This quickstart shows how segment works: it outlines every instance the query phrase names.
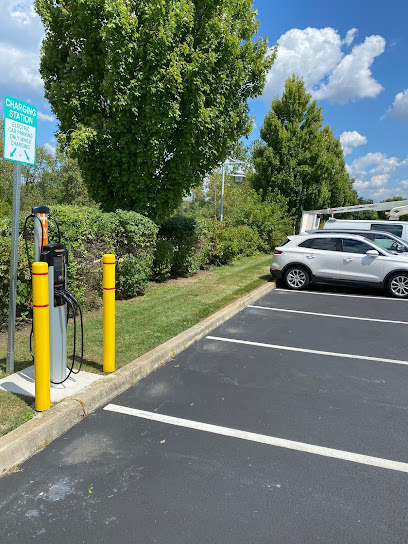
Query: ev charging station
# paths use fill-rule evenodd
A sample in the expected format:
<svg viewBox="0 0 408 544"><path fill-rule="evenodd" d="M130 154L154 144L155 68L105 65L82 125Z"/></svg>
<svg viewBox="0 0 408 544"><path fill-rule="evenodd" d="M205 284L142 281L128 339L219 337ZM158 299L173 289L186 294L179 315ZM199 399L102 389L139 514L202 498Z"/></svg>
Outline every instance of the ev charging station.
<svg viewBox="0 0 408 544"><path fill-rule="evenodd" d="M28 247L28 239L27 226L30 219L34 221L34 262L44 262L48 264L49 329L50 365L50 382L55 385L60 385L67 381L71 374L78 374L81 369L83 360L83 329L82 310L76 298L67 288L67 274L68 254L66 246L61 243L59 226L56 220L51 217L48 206L37 206L32 208L32 213L26 218L24 226L24 237L26 245L28 263L30 267L30 257ZM74 319L74 340L72 361L68 368L67 361L67 327L69 316ZM79 368L74 370L76 355L77 327L77 317L79 317L81 332L81 348ZM55 224L58 234L58 242L49 242L49 227L50 221Z"/></svg>
<svg viewBox="0 0 408 544"><path fill-rule="evenodd" d="M61 240L59 225L51 215L48 206L37 206L32 208L32 213L25 219L23 232L29 269L33 280L48 276L48 282L42 283L41 292L44 296L38 303L39 294L33 291L33 312L40 309L43 316L45 311L47 317L37 326L35 335L33 325L30 336L30 350L34 365L0 380L0 389L14 393L22 393L36 397L36 410L41 411L46 410L50 407L49 403L57 401L78 393L103 377L98 374L82 371L84 348L83 319L80 304L67 287L68 250ZM103 255L104 273L103 293L104 301L104 354L103 371L108 372L114 371L115 342L115 265L115 257L111 255ZM37 409L37 376L35 366L42 368L41 391L48 396L48 401L39 403L42 407ZM68 361L67 350L71 351L67 341L67 328L69 319L73 319L73 335L72 360ZM29 248L32 238L28 231L28 223L34 221L34 263L31 263L32 253ZM50 242L50 224L52 224L51 232L57 232L57 242ZM43 265L41 273L38 272L39 265ZM74 370L74 365L79 358L78 365ZM35 343L33 347L33 336Z"/></svg>

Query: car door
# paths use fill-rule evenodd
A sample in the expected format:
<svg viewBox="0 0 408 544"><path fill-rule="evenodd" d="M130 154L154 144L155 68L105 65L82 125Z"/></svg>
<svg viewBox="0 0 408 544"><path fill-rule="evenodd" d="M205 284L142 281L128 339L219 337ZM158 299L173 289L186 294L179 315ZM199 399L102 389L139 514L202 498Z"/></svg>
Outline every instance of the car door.
<svg viewBox="0 0 408 544"><path fill-rule="evenodd" d="M378 248L366 242L351 238L342 238L342 278L344 281L359 282L379 283L383 280L384 262L384 256ZM378 251L379 255L375 257L367 255L367 251L374 249Z"/></svg>
<svg viewBox="0 0 408 544"><path fill-rule="evenodd" d="M342 253L339 239L324 236L311 238L298 245L304 248L303 260L312 272L316 279L337 280L341 278Z"/></svg>

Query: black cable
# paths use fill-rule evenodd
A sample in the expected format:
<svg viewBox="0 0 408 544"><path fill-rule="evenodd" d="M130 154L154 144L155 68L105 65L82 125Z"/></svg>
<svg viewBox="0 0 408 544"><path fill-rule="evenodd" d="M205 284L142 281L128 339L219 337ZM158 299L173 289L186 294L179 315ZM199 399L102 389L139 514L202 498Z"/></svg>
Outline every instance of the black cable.
<svg viewBox="0 0 408 544"><path fill-rule="evenodd" d="M70 299L66 296L64 291L60 290L62 291L57 291L57 296L60 296L70 305L73 312L74 324L74 334L73 349L73 353L72 362L68 374L62 381L56 382L50 380L52 384L57 385L63 384L64 382L68 380L72 373L78 373L72 370L75 363L76 347L76 314L74 306Z"/></svg>
<svg viewBox="0 0 408 544"><path fill-rule="evenodd" d="M66 297L71 300L78 309L79 311L80 318L81 336L81 351L80 362L78 370L72 370L72 373L77 374L81 371L83 363L84 345L83 317L81 306L76 298L69 290L65 289L64 288L63 292ZM76 339L76 333L75 335L75 341Z"/></svg>
<svg viewBox="0 0 408 544"><path fill-rule="evenodd" d="M80 316L81 338L81 353L80 362L78 370L73 370L73 374L78 374L81 370L83 364L84 342L83 321L82 309L78 301L75 297L68 289L64 290L64 294L76 305L79 311Z"/></svg>

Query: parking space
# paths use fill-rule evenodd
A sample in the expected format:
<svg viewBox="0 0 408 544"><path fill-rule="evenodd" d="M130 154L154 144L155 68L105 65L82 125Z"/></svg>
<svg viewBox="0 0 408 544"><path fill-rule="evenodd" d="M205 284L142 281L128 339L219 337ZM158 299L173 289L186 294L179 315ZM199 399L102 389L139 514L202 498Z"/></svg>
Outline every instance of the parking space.
<svg viewBox="0 0 408 544"><path fill-rule="evenodd" d="M408 355L407 350L408 302L373 296L353 296L348 293L274 291L249 307L120 396L23 465L24 470L0 480L0 519L3 543L38 539L45 543L64 542L178 543L300 543L405 543L408 528L406 510L408 475Z"/></svg>

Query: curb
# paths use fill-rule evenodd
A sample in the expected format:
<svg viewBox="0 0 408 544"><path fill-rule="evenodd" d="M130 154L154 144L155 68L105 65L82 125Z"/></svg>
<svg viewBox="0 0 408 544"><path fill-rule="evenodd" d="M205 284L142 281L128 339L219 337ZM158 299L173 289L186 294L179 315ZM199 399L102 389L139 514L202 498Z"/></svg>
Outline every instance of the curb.
<svg viewBox="0 0 408 544"><path fill-rule="evenodd" d="M143 378L173 358L179 353L196 342L217 327L235 315L250 304L268 293L275 288L275 284L271 282L261 286L169 340L143 355L111 374L102 378L90 386L80 394L69 398L57 404L48 411L36 414L34 418L0 438L0 477L32 456L84 418L129 388Z"/></svg>

